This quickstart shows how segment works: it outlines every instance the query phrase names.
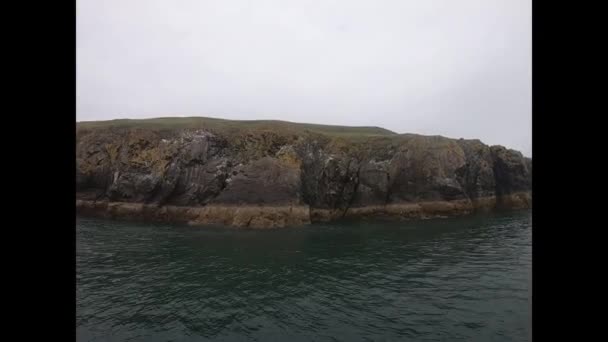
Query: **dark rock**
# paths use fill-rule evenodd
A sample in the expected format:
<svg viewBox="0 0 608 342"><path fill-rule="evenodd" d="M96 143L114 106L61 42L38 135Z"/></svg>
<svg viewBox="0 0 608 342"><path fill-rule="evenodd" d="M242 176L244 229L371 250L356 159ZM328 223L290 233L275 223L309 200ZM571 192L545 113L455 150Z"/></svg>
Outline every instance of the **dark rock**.
<svg viewBox="0 0 608 342"><path fill-rule="evenodd" d="M489 146L485 145L478 140L461 140L458 141L465 154L466 163L456 171L458 180L463 187L468 197L472 199L489 196L493 196L495 192L495 180L493 168L493 158Z"/></svg>
<svg viewBox="0 0 608 342"><path fill-rule="evenodd" d="M266 205L271 204L275 205L279 204L300 203L300 192L301 186L300 169L278 159L270 157L265 157L260 159L236 168L237 174L224 180L227 184L221 193L212 202L215 204L245 204Z"/></svg>
<svg viewBox="0 0 608 342"><path fill-rule="evenodd" d="M496 186L495 193L498 196L506 195L526 191L531 189L531 173L528 169L527 162L520 152L508 149L502 146L492 146L490 149L492 154L493 162L493 168Z"/></svg>
<svg viewBox="0 0 608 342"><path fill-rule="evenodd" d="M388 200L389 190L389 174L388 170L389 164L388 160L378 162L373 159L362 164L359 170L359 182L356 195L352 205L358 206L386 204Z"/></svg>
<svg viewBox="0 0 608 342"><path fill-rule="evenodd" d="M457 170L461 168L466 164L465 153L455 140L439 137L414 136L405 141L390 161L389 176L390 202L411 202L427 200L450 200L466 198L466 194L458 180Z"/></svg>
<svg viewBox="0 0 608 342"><path fill-rule="evenodd" d="M306 222L308 214L313 220L335 219L349 215L399 215L405 217L435 213L468 212L476 208L491 208L495 205L511 207L530 207L532 160L515 151L499 146L490 147L479 141L387 132L374 133L368 136L343 134L349 127L331 128L333 133L325 133L315 126L304 130L286 123L276 124L280 129L255 129L247 124L231 124L182 128L133 128L110 125L99 127L83 125L77 129L76 170L77 199L85 201L132 204L117 206L80 205L86 212L101 211L110 216L128 213L144 218L175 221L183 214L182 221L215 222L213 216L218 214L218 221L243 226L280 225L287 222ZM234 208L242 205L248 206L247 214ZM266 211L264 219L251 216ZM289 219L290 212L297 212L297 219ZM196 208L214 207L199 213ZM231 219L233 213L240 219ZM279 221L270 224L274 217Z"/></svg>

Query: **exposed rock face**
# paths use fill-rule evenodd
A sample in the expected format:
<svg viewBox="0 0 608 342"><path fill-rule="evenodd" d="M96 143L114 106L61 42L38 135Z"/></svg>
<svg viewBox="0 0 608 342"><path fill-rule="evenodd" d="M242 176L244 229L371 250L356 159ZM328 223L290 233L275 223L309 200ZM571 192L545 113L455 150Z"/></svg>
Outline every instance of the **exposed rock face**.
<svg viewBox="0 0 608 342"><path fill-rule="evenodd" d="M499 146L486 146L478 140L458 140L441 137L385 132L370 134L331 134L285 125L275 129L251 128L246 124L228 129L217 125L202 123L196 127L173 128L161 127L126 127L109 124L98 126L78 125L76 159L77 205L79 212L86 214L199 224L215 223L240 227L263 228L305 224L314 221L351 217L377 216L402 218L457 215L497 207L530 207L531 175L532 161L515 151Z"/></svg>

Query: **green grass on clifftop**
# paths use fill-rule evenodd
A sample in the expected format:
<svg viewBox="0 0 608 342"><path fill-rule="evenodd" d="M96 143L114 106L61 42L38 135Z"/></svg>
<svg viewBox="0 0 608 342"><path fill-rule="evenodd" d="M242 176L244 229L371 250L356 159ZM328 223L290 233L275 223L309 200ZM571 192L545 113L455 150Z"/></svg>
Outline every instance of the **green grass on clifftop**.
<svg viewBox="0 0 608 342"><path fill-rule="evenodd" d="M269 130L274 131L278 130L294 132L301 132L305 131L336 136L388 136L398 134L386 129L378 127L358 127L297 123L285 121L273 120L231 120L203 117L168 117L164 118L142 119L122 119L103 121L99 121L77 122L77 129L90 129L115 127L126 128L172 129L206 129L223 131L246 130Z"/></svg>

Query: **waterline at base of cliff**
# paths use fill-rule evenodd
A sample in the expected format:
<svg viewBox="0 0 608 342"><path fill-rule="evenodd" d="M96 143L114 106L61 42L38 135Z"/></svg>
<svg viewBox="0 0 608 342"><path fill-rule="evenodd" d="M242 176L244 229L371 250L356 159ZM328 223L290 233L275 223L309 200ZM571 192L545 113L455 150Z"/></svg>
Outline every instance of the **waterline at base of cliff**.
<svg viewBox="0 0 608 342"><path fill-rule="evenodd" d="M373 206L349 208L346 212L332 210L311 208L307 206L225 206L212 205L203 207L160 206L137 203L77 200L76 207L79 214L85 216L152 222L159 222L183 224L194 226L219 225L243 228L261 229L300 226L317 222L328 222L342 219L358 218L395 219L399 220L406 219L444 218L467 215L478 212L500 209L531 209L531 193L518 193L502 197L499 201L494 197L481 198L475 201L465 200L444 201L392 204L381 206Z"/></svg>

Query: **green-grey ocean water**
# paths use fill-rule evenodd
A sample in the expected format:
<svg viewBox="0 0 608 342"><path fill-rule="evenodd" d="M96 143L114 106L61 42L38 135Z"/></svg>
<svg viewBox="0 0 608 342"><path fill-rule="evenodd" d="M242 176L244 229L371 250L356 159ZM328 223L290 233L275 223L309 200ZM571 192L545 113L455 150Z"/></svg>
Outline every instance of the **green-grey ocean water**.
<svg viewBox="0 0 608 342"><path fill-rule="evenodd" d="M531 211L514 212L461 218L405 222L346 222L268 231L244 231L216 228L201 228L77 218L77 341L473 341L529 341L531 333Z"/></svg>

